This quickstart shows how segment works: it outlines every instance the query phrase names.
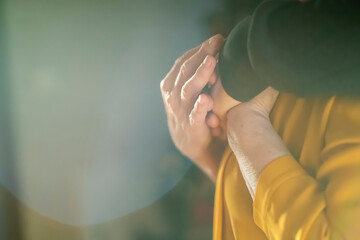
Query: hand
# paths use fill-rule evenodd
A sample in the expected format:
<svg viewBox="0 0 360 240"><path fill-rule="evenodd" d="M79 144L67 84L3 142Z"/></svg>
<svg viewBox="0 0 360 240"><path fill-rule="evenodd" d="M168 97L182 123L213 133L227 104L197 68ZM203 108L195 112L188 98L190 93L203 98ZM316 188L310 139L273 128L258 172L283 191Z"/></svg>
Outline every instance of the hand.
<svg viewBox="0 0 360 240"><path fill-rule="evenodd" d="M268 87L260 93L249 101L235 106L227 112L227 118L232 118L232 116L244 111L255 112L261 115L266 118L269 118L270 113L276 101L279 94L279 92L271 87Z"/></svg>
<svg viewBox="0 0 360 240"><path fill-rule="evenodd" d="M282 156L291 154L283 142L281 138L274 129L270 121L269 116L270 113L278 96L279 92L272 88L269 87L247 103L245 102L238 105L229 110L227 114L227 134L230 148L233 150L239 165L241 171L250 193L252 197L254 197L259 176L262 170L270 163L279 157Z"/></svg>
<svg viewBox="0 0 360 240"><path fill-rule="evenodd" d="M212 179L216 178L217 172L217 164L209 158L216 159L221 157L225 144L215 137L212 136L210 126L217 127L219 120L215 115L210 113L213 107L213 102L211 97L200 92L209 84L214 84L216 80L216 74L214 70L216 63L215 57L224 43L224 39L218 34L204 42L204 43L188 51L177 59L171 70L161 82L160 87L167 115L169 130L173 141L181 153L191 159L208 173Z"/></svg>

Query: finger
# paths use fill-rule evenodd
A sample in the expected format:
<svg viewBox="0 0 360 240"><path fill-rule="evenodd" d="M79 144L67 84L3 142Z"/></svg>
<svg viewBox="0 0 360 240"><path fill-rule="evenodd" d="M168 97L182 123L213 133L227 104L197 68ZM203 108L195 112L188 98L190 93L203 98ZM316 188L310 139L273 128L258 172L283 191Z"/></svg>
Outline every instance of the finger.
<svg viewBox="0 0 360 240"><path fill-rule="evenodd" d="M218 34L205 41L200 45L191 49L186 52L176 60L172 68L162 81L161 80L160 87L163 92L170 91L174 88L174 83L182 65L188 59L195 53L199 51L201 47L205 47L202 45L206 45L207 42L212 45L214 45L214 40L216 43L216 39L220 38L224 42L224 38L219 34Z"/></svg>
<svg viewBox="0 0 360 240"><path fill-rule="evenodd" d="M221 140L223 141L227 141L227 136L224 129L220 127L216 127L218 128L212 128L211 131L211 135L215 137L217 137Z"/></svg>
<svg viewBox="0 0 360 240"><path fill-rule="evenodd" d="M215 70L214 70L209 79L209 80L208 84L213 85L214 85L217 80L218 80L218 76L216 72L216 70ZM214 68L216 69L216 67Z"/></svg>
<svg viewBox="0 0 360 240"><path fill-rule="evenodd" d="M179 73L176 78L173 91L175 91L179 94L178 96L180 97L180 92L182 88L185 83L190 77L194 75L195 72L201 63L207 55L209 55L214 56L220 49L223 44L223 38L218 34L211 38L207 41L201 45L201 48L181 65Z"/></svg>
<svg viewBox="0 0 360 240"><path fill-rule="evenodd" d="M212 128L211 131L211 135L216 137L220 137L222 133L222 129L219 127L215 128Z"/></svg>
<svg viewBox="0 0 360 240"><path fill-rule="evenodd" d="M169 93L165 93L163 97L164 99L164 103L166 111L171 115L174 115L177 111L179 105L180 105L179 101L175 98L173 94L171 92Z"/></svg>
<svg viewBox="0 0 360 240"><path fill-rule="evenodd" d="M208 112L209 111L211 110L213 106L213 102L211 98L204 94L201 94L195 103L194 107L189 116L190 124L192 126L197 126L205 124L205 120Z"/></svg>
<svg viewBox="0 0 360 240"><path fill-rule="evenodd" d="M211 76L214 71L216 60L213 56L209 55L207 55L203 62L201 64L198 68L195 73L183 86L181 92L181 99L184 101L194 101L198 95L199 95L202 90L209 82Z"/></svg>
<svg viewBox="0 0 360 240"><path fill-rule="evenodd" d="M207 125L211 128L215 128L219 126L220 122L219 118L212 112L209 112L206 118L206 121Z"/></svg>
<svg viewBox="0 0 360 240"><path fill-rule="evenodd" d="M169 71L165 77L160 83L160 90L161 88L162 93L171 91L173 89L174 83L179 72L180 68L185 61L194 54L200 49L201 45L198 46L193 48L184 53L182 56L177 59L176 60L170 71Z"/></svg>

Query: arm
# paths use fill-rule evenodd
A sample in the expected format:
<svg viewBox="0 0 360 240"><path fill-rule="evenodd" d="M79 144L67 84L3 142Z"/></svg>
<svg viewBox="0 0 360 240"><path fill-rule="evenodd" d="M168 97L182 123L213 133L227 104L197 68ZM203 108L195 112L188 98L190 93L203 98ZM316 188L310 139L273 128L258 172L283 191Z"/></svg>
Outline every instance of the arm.
<svg viewBox="0 0 360 240"><path fill-rule="evenodd" d="M253 206L255 223L262 229L269 239L358 239L360 235L359 225L360 219L360 111L360 100L354 101L346 99L335 102L328 123L325 138L325 145L321 154L321 160L322 164L318 170L316 177L309 175L302 167L294 157L287 153L276 132L272 130L267 122L261 119L266 117L248 113L249 118L254 120L250 122L241 121L258 130L251 130L256 134L260 133L264 136L258 138L248 138L240 137L243 132L237 127L238 133L233 135L230 145L242 145L241 149L234 151L250 192L255 193ZM267 149L261 152L262 156L256 153L261 149Z"/></svg>

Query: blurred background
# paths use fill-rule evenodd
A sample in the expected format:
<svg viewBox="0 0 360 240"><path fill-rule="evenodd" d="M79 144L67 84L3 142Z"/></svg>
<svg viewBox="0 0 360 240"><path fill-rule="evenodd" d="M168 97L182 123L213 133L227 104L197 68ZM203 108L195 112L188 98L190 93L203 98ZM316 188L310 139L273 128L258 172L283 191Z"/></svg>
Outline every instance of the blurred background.
<svg viewBox="0 0 360 240"><path fill-rule="evenodd" d="M70 0L0 0L0 197L0 240L16 239L45 240L54 239L119 239L123 240L180 239L211 239L214 184L175 149L168 133L166 117L158 84L170 69L176 59L189 49L198 45L216 33L220 33L225 37L234 25L253 10L259 0L151 0L92 1Z"/></svg>

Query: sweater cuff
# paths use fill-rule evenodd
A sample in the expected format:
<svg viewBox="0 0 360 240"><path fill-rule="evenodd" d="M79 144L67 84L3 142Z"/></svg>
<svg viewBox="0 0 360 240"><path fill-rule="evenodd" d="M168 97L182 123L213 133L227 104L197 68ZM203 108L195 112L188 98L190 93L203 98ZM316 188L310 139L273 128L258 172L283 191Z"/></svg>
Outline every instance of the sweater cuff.
<svg viewBox="0 0 360 240"><path fill-rule="evenodd" d="M253 203L253 214L255 223L268 235L268 231L266 222L270 199L274 191L283 183L294 177L297 177L305 173L305 171L297 161L290 155L286 155L280 157L276 159L266 166L260 174Z"/></svg>

